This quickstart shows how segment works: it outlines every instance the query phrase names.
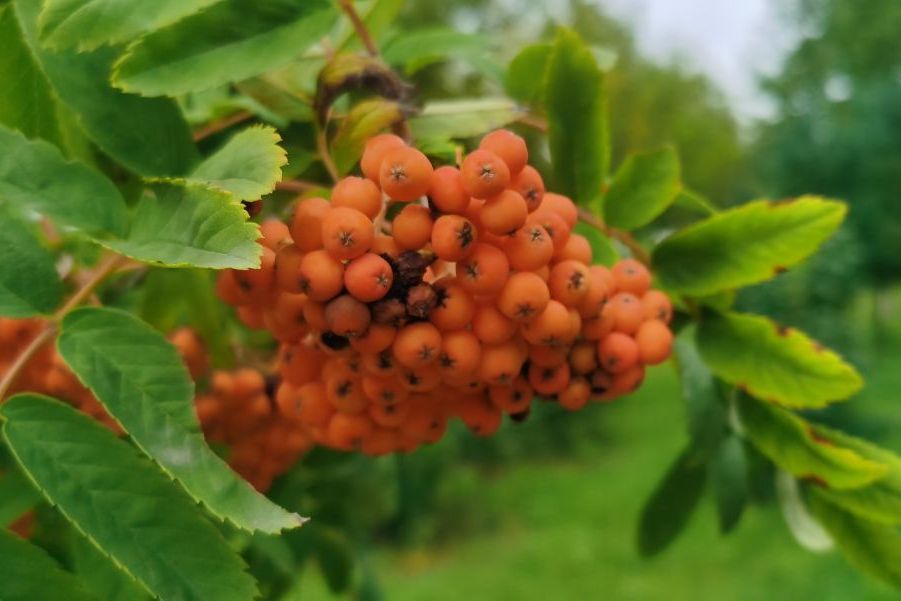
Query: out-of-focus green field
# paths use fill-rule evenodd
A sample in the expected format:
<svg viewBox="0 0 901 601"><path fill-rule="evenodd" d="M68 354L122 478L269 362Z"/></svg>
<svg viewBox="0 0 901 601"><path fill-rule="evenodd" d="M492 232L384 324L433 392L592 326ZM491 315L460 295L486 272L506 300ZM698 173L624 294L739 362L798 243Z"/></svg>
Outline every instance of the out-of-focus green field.
<svg viewBox="0 0 901 601"><path fill-rule="evenodd" d="M671 365L655 368L639 394L599 410L604 411L611 440L579 460L509 465L496 473L480 475L478 501L503 517L490 533L464 537L442 548L418 547L401 551L381 549L372 558L372 565L387 600L583 600L587 599L664 600L806 600L829 601L897 599L897 593L853 570L837 553L814 554L799 547L786 529L777 505L751 506L736 530L725 540L718 532L714 507L709 495L683 534L672 547L653 560L641 560L634 549L635 529L641 505L686 439L681 403ZM893 344L890 352L867 352L865 370L868 384L864 393L853 401L862 416L882 425L882 443L901 452L901 346ZM328 598L315 572L307 572L300 599Z"/></svg>

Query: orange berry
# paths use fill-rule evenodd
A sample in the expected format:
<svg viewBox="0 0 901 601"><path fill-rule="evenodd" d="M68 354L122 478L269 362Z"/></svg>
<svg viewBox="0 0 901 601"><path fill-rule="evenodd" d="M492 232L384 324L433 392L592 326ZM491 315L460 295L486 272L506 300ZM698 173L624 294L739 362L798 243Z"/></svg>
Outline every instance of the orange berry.
<svg viewBox="0 0 901 601"><path fill-rule="evenodd" d="M244 294L255 304L264 304L274 291L275 277L274 269L275 259L275 253L267 247L263 247L260 262L260 267L256 269L240 270L233 271L235 281Z"/></svg>
<svg viewBox="0 0 901 601"><path fill-rule="evenodd" d="M556 367L567 361L568 351L567 347L561 346L533 345L529 347L528 356L531 363L544 367Z"/></svg>
<svg viewBox="0 0 901 601"><path fill-rule="evenodd" d="M630 369L614 375L611 382L610 388L610 392L618 396L630 393L637 389L643 381L645 374L645 368L640 365L635 365Z"/></svg>
<svg viewBox="0 0 901 601"><path fill-rule="evenodd" d="M536 211L541 204L545 191L543 180L537 170L527 164L523 169L512 178L509 187L522 195L526 202L530 213Z"/></svg>
<svg viewBox="0 0 901 601"><path fill-rule="evenodd" d="M556 193L546 192L543 197L542 202L538 210L541 211L547 211L557 214L563 218L570 228L574 227L578 219L578 210L575 204L567 197Z"/></svg>
<svg viewBox="0 0 901 601"><path fill-rule="evenodd" d="M215 286L216 294L222 301L231 306L237 306L249 304L251 300L248 294L239 286L232 270L223 270L218 275Z"/></svg>
<svg viewBox="0 0 901 601"><path fill-rule="evenodd" d="M538 224L527 222L524 226L515 231L513 235L507 239L504 249L508 257L511 267L518 271L534 271L547 265L550 261L554 251L553 242L545 228Z"/></svg>
<svg viewBox="0 0 901 601"><path fill-rule="evenodd" d="M363 392L361 378L346 368L337 374L325 381L326 396L328 400L336 410L342 413L362 413L368 405L368 400Z"/></svg>
<svg viewBox="0 0 901 601"><path fill-rule="evenodd" d="M518 330L518 324L504 315L493 304L484 304L476 307L472 322L473 333L485 344L494 345L508 341Z"/></svg>
<svg viewBox="0 0 901 601"><path fill-rule="evenodd" d="M498 297L497 306L504 315L517 322L525 322L533 319L544 310L550 299L550 294L546 283L536 274L529 272L517 272L509 277Z"/></svg>
<svg viewBox="0 0 901 601"><path fill-rule="evenodd" d="M391 257L396 258L402 253L394 239L393 236L381 233L375 233L370 251L371 253L378 255L387 255Z"/></svg>
<svg viewBox="0 0 901 601"><path fill-rule="evenodd" d="M277 395L277 402L280 412L288 417L295 418L301 423L309 427L325 427L335 412L334 407L327 400L324 383L316 381L304 384L298 387L294 387L283 383L279 388Z"/></svg>
<svg viewBox="0 0 901 601"><path fill-rule="evenodd" d="M527 221L530 224L534 224L541 225L549 235L553 245L554 254L561 253L565 247L571 234L571 228L560 215L547 211L542 211L539 209L530 215Z"/></svg>
<svg viewBox="0 0 901 601"><path fill-rule="evenodd" d="M302 292L301 280L299 274L300 264L303 257L303 252L294 244L288 244L281 247L277 250L274 264L275 276L277 284L282 290L291 293L298 293Z"/></svg>
<svg viewBox="0 0 901 601"><path fill-rule="evenodd" d="M260 225L260 230L261 234L260 243L264 246L272 250L277 250L282 243L291 243L291 234L287 226L281 221L274 218L269 218Z"/></svg>
<svg viewBox="0 0 901 601"><path fill-rule="evenodd" d="M560 406L570 411L576 411L582 409L587 403L591 395L591 386L588 379L581 377L571 379L565 389L558 394L558 402Z"/></svg>
<svg viewBox="0 0 901 601"><path fill-rule="evenodd" d="M417 149L409 147L397 147L387 151L382 160L379 171L379 179L382 190L392 199L400 201L412 201L424 195L429 189L433 172L433 168L427 157Z"/></svg>
<svg viewBox="0 0 901 601"><path fill-rule="evenodd" d="M462 214L470 204L470 196L464 188L460 171L453 166L441 166L433 172L428 195L433 207L444 214Z"/></svg>
<svg viewBox="0 0 901 601"><path fill-rule="evenodd" d="M457 215L445 215L438 218L434 223L431 233L431 244L434 251L440 259L450 262L459 261L467 256L472 250L477 238L477 231L472 222L465 218Z"/></svg>
<svg viewBox="0 0 901 601"><path fill-rule="evenodd" d="M311 330L322 332L328 330L328 324L325 315L325 303L309 300L304 304L303 311L303 316Z"/></svg>
<svg viewBox="0 0 901 601"><path fill-rule="evenodd" d="M482 207L480 216L481 226L488 232L499 235L510 234L525 224L528 214L526 202L518 192L511 190L504 190L496 194L488 197Z"/></svg>
<svg viewBox="0 0 901 601"><path fill-rule="evenodd" d="M177 349L181 355L187 367L192 379L196 379L207 370L209 363L209 359L205 345L195 330L188 327L182 327L172 332L169 336L169 340Z"/></svg>
<svg viewBox="0 0 901 601"><path fill-rule="evenodd" d="M639 297L649 290L651 283L651 275L648 269L641 263L634 259L625 259L618 262L612 269L612 273L616 284L617 290L634 294Z"/></svg>
<svg viewBox="0 0 901 601"><path fill-rule="evenodd" d="M367 253L349 262L344 270L344 285L352 296L361 301L368 303L381 299L390 289L393 281L393 273L390 265L386 260L375 254Z"/></svg>
<svg viewBox="0 0 901 601"><path fill-rule="evenodd" d="M511 340L500 345L486 346L482 349L482 354L479 366L479 379L490 385L512 383L519 374L525 359L516 343Z"/></svg>
<svg viewBox="0 0 901 601"><path fill-rule="evenodd" d="M447 418L439 409L421 404L413 404L405 422L402 427L402 431L417 441L434 443L441 439L446 431L447 423Z"/></svg>
<svg viewBox="0 0 901 601"><path fill-rule="evenodd" d="M410 405L406 403L374 403L369 406L368 413L371 420L376 424L385 428L395 428L402 425L405 422L410 410Z"/></svg>
<svg viewBox="0 0 901 601"><path fill-rule="evenodd" d="M621 332L631 335L635 334L644 321L644 308L638 298L630 293L622 292L614 295L602 309L602 316L609 315L613 321L613 330Z"/></svg>
<svg viewBox="0 0 901 601"><path fill-rule="evenodd" d="M437 305L432 310L429 315L430 321L441 331L459 330L467 326L471 321L475 311L475 303L471 295L459 282L457 278L442 278L433 285L438 297Z"/></svg>
<svg viewBox="0 0 901 601"><path fill-rule="evenodd" d="M464 330L447 332L443 335L441 352L438 361L439 368L445 377L457 377L473 373L479 365L481 354L481 346L477 337L471 332Z"/></svg>
<svg viewBox="0 0 901 601"><path fill-rule="evenodd" d="M327 433L327 440L330 445L339 449L349 451L359 447L372 431L372 422L367 416L336 413L329 422Z"/></svg>
<svg viewBox="0 0 901 601"><path fill-rule="evenodd" d="M520 414L529 410L534 393L526 378L518 377L509 385L496 385L489 387L488 393L489 399L493 405L502 411L512 415Z"/></svg>
<svg viewBox="0 0 901 601"><path fill-rule="evenodd" d="M534 345L559 346L566 340L570 338L571 322L569 313L565 305L555 300L550 300L543 311L527 323L522 326L522 333L525 340Z"/></svg>
<svg viewBox="0 0 901 601"><path fill-rule="evenodd" d="M485 437L494 434L499 428L502 422L502 412L484 399L480 398L473 398L460 403L458 407L459 417L475 436Z"/></svg>
<svg viewBox="0 0 901 601"><path fill-rule="evenodd" d="M569 356L569 362L573 373L580 375L585 375L594 371L597 367L596 345L586 342L581 342L574 345L570 351Z"/></svg>
<svg viewBox="0 0 901 601"><path fill-rule="evenodd" d="M509 262L504 252L489 244L476 243L468 257L457 263L457 280L468 292L478 296L492 295L498 292L503 286L509 273Z"/></svg>
<svg viewBox="0 0 901 601"><path fill-rule="evenodd" d="M670 322L672 318L672 306L671 302L666 294L658 290L648 290L641 298L641 302L644 309L644 316L646 320L656 319L666 323Z"/></svg>
<svg viewBox="0 0 901 601"><path fill-rule="evenodd" d="M614 332L609 334L598 343L597 352L600 366L607 371L614 374L624 372L637 364L639 357L639 347L633 338L620 332Z"/></svg>
<svg viewBox="0 0 901 601"><path fill-rule="evenodd" d="M565 260L556 264L551 270L548 282L550 293L552 298L559 301L568 307L578 307L588 294L591 283L589 269L582 263L572 260Z"/></svg>
<svg viewBox="0 0 901 601"><path fill-rule="evenodd" d="M328 211L322 219L322 226L321 231L323 248L337 260L347 260L355 258L367 252L371 246L374 234L372 221L364 214L358 210L346 207L336 207Z"/></svg>
<svg viewBox="0 0 901 601"><path fill-rule="evenodd" d="M461 167L461 175L464 188L469 195L476 198L484 199L497 194L504 190L510 180L510 170L506 163L495 153L480 149L469 154L464 160Z"/></svg>
<svg viewBox="0 0 901 601"><path fill-rule="evenodd" d="M545 367L533 364L529 366L528 375L528 380L534 391L538 395L545 397L549 397L563 392L568 385L570 380L570 371L569 366L565 361L556 367Z"/></svg>
<svg viewBox="0 0 901 601"><path fill-rule="evenodd" d="M438 329L429 322L419 322L404 326L398 332L392 345L393 354L401 365L411 369L419 368L427 366L434 362L439 356L442 344L442 338Z"/></svg>
<svg viewBox="0 0 901 601"><path fill-rule="evenodd" d="M364 375L362 378L362 386L364 393L368 399L374 403L383 404L393 404L403 402L408 398L409 392L403 384L398 378L373 375Z"/></svg>
<svg viewBox="0 0 901 601"><path fill-rule="evenodd" d="M362 367L365 372L373 375L386 377L396 374L398 370L398 366L393 354L392 349L389 348L377 353L367 353L362 355L361 359Z"/></svg>
<svg viewBox="0 0 901 601"><path fill-rule="evenodd" d="M279 372L284 382L294 386L299 386L315 380L319 376L324 360L323 356L314 349L302 344L283 346L279 359Z"/></svg>
<svg viewBox="0 0 901 601"><path fill-rule="evenodd" d="M262 330L266 329L263 313L258 307L250 306L239 306L236 312L239 319L245 326L251 329Z"/></svg>
<svg viewBox="0 0 901 601"><path fill-rule="evenodd" d="M579 305L579 311L583 318L592 319L598 316L614 291L612 275L606 267L602 266L591 266L588 270L588 290Z"/></svg>
<svg viewBox="0 0 901 601"><path fill-rule="evenodd" d="M569 259L575 260L587 265L592 263L592 250L589 241L583 236L576 234L571 234L562 248L558 250L555 249L555 253L554 257L557 261L561 261Z"/></svg>
<svg viewBox="0 0 901 601"><path fill-rule="evenodd" d="M504 129L498 129L484 136L480 142L479 148L492 152L501 158L507 165L511 174L517 174L523 169L528 160L528 150L524 139L511 131Z"/></svg>
<svg viewBox="0 0 901 601"><path fill-rule="evenodd" d="M664 361L670 356L673 338L672 333L663 321L651 320L642 324L635 337L639 351L639 360L644 364L655 365Z"/></svg>
<svg viewBox="0 0 901 601"><path fill-rule="evenodd" d="M348 207L358 210L371 219L375 218L382 210L382 193L373 181L355 176L348 176L337 182L332 190L331 201L333 207Z"/></svg>
<svg viewBox="0 0 901 601"><path fill-rule="evenodd" d="M366 142L360 163L362 171L366 177L376 183L380 182L380 169L382 161L387 152L394 149L406 146L406 142L401 138L392 134L380 134L371 138Z"/></svg>
<svg viewBox="0 0 901 601"><path fill-rule="evenodd" d="M312 300L321 302L331 299L341 291L344 285L344 266L340 261L324 250L314 250L303 257L300 264L299 277L302 291Z"/></svg>
<svg viewBox="0 0 901 601"><path fill-rule="evenodd" d="M394 218L392 222L392 235L399 249L403 250L418 250L425 246L431 239L433 223L431 213L428 208L418 204L408 204Z"/></svg>
<svg viewBox="0 0 901 601"><path fill-rule="evenodd" d="M323 217L331 208L330 202L322 198L309 198L300 201L295 205L293 217L290 226L291 234L295 244L303 253L322 248L322 235L321 230Z"/></svg>
<svg viewBox="0 0 901 601"><path fill-rule="evenodd" d="M363 335L352 338L350 342L352 347L360 353L378 353L390 347L397 332L396 328L386 324L372 323Z"/></svg>
<svg viewBox="0 0 901 601"><path fill-rule="evenodd" d="M371 319L370 309L363 303L348 294L344 294L335 298L326 305L325 316L330 331L339 336L348 337L355 337L363 334L369 326Z"/></svg>
<svg viewBox="0 0 901 601"><path fill-rule="evenodd" d="M426 367L413 369L401 369L400 378L403 384L409 391L417 393L423 393L435 391L441 385L441 373L439 369L436 365L430 365Z"/></svg>
<svg viewBox="0 0 901 601"><path fill-rule="evenodd" d="M284 293L279 294L274 304L264 312L264 319L267 328L278 341L291 343L296 342L304 337L308 332L307 323L303 313L304 307L309 298L303 294Z"/></svg>

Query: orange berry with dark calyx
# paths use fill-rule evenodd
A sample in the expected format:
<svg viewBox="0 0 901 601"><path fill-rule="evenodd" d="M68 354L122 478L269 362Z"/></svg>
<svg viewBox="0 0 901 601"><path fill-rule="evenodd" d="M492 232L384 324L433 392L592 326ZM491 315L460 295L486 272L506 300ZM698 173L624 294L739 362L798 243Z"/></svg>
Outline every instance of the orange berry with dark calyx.
<svg viewBox="0 0 901 601"><path fill-rule="evenodd" d="M553 266L550 273L548 284L552 298L559 301L568 307L578 307L588 293L591 284L589 270L586 265L574 260L564 260Z"/></svg>
<svg viewBox="0 0 901 601"><path fill-rule="evenodd" d="M428 366L437 360L440 354L442 343L442 338L438 329L429 322L420 322L407 325L399 330L392 345L393 354L399 363L407 368L414 369Z"/></svg>
<svg viewBox="0 0 901 601"><path fill-rule="evenodd" d="M360 353L377 353L389 348L393 341L397 331L396 328L386 324L372 323L363 335L355 337L350 340L351 346Z"/></svg>
<svg viewBox="0 0 901 601"><path fill-rule="evenodd" d="M308 332L307 322L302 312L308 299L305 294L294 294L283 292L278 295L274 304L264 312L264 320L267 327L278 341L291 343L296 342L303 338Z"/></svg>
<svg viewBox="0 0 901 601"><path fill-rule="evenodd" d="M398 365L391 348L375 353L366 353L361 356L361 361L364 372L370 374L385 377L395 375L398 371Z"/></svg>
<svg viewBox="0 0 901 601"><path fill-rule="evenodd" d="M382 194L377 185L368 179L352 176L348 176L338 181L332 191L331 201L333 207L349 207L360 211L371 219L375 218L382 210Z"/></svg>
<svg viewBox="0 0 901 601"><path fill-rule="evenodd" d="M376 183L380 182L380 171L381 163L388 151L406 146L406 142L401 138L392 134L380 134L371 138L366 142L360 163L361 169L366 177Z"/></svg>
<svg viewBox="0 0 901 601"><path fill-rule="evenodd" d="M570 338L571 324L569 313L565 305L555 300L550 300L543 311L534 318L522 326L522 333L525 340L534 345L559 346Z"/></svg>
<svg viewBox="0 0 901 601"><path fill-rule="evenodd" d="M344 271L344 285L350 294L360 301L368 303L381 299L390 290L393 280L393 274L390 264L383 258L375 254L367 253L349 262Z"/></svg>
<svg viewBox="0 0 901 601"><path fill-rule="evenodd" d="M605 370L613 374L621 373L631 368L639 362L639 347L633 338L620 332L612 332L598 343L597 353L600 366Z"/></svg>
<svg viewBox="0 0 901 601"><path fill-rule="evenodd" d="M486 344L494 345L506 342L516 333L519 327L518 323L505 316L499 309L492 304L482 304L477 306L472 319L472 330L479 340Z"/></svg>
<svg viewBox="0 0 901 601"><path fill-rule="evenodd" d="M477 230L473 223L464 217L456 215L445 215L440 217L435 221L431 231L431 243L433 251L440 259L451 262L457 262L469 255L473 248L478 236Z"/></svg>
<svg viewBox="0 0 901 601"><path fill-rule="evenodd" d="M450 166L443 166L434 170L429 188L428 195L432 206L439 211L446 214L462 214L470 204L470 196L463 186L461 173L457 168Z"/></svg>
<svg viewBox="0 0 901 601"><path fill-rule="evenodd" d="M499 409L511 415L518 414L528 410L531 404L534 393L526 378L518 377L509 385L497 385L489 387L488 393L488 397L492 404Z"/></svg>
<svg viewBox="0 0 901 601"><path fill-rule="evenodd" d="M570 228L574 227L578 219L578 209L571 199L565 196L556 193L546 192L543 197L542 202L538 210L541 211L548 211L559 215L563 218Z"/></svg>
<svg viewBox="0 0 901 601"><path fill-rule="evenodd" d="M260 242L262 245L272 250L276 250L282 243L291 243L291 234L288 227L281 221L277 219L271 218L264 221L260 226L261 237Z"/></svg>
<svg viewBox="0 0 901 601"><path fill-rule="evenodd" d="M320 302L326 301L339 294L344 285L344 266L340 261L324 250L314 250L304 256L300 263L299 276L301 289L310 299Z"/></svg>
<svg viewBox="0 0 901 601"><path fill-rule="evenodd" d="M350 451L358 448L369 435L373 428L371 420L366 415L354 415L342 413L336 413L329 422L327 432L327 441L329 445L342 450Z"/></svg>
<svg viewBox="0 0 901 601"><path fill-rule="evenodd" d="M438 361L438 366L443 375L460 376L473 373L478 367L481 356L481 345L478 339L472 332L464 330L443 333L442 346Z"/></svg>
<svg viewBox="0 0 901 601"><path fill-rule="evenodd" d="M492 152L501 158L507 165L511 174L517 174L523 169L528 161L528 149L524 139L511 131L504 129L500 129L489 133L480 140L479 148Z"/></svg>
<svg viewBox="0 0 901 601"><path fill-rule="evenodd" d="M529 224L536 224L542 226L549 235L553 245L553 250L554 254L561 253L565 247L571 234L571 228L560 215L547 211L542 211L539 209L530 215L526 222Z"/></svg>
<svg viewBox="0 0 901 601"><path fill-rule="evenodd" d="M398 147L387 151L382 160L379 170L379 179L382 190L392 199L400 201L413 201L427 193L431 183L433 168L427 157L417 149L410 147Z"/></svg>
<svg viewBox="0 0 901 601"><path fill-rule="evenodd" d="M298 293L302 292L300 273L300 264L303 258L304 254L295 244L288 244L280 247L276 252L274 267L276 283L281 290L291 293Z"/></svg>
<svg viewBox="0 0 901 601"><path fill-rule="evenodd" d="M542 179L537 170L527 164L519 173L512 177L509 187L522 195L527 204L528 209L530 213L536 211L541 204L545 191L545 187Z"/></svg>
<svg viewBox="0 0 901 601"><path fill-rule="evenodd" d="M400 403L379 403L371 404L368 409L368 415L373 422L378 425L387 428L395 428L401 426L406 420L410 410L410 405L402 402Z"/></svg>
<svg viewBox="0 0 901 601"><path fill-rule="evenodd" d="M403 250L419 250L429 242L432 234L433 220L428 208L418 204L408 204L394 218L392 222L392 235L399 249Z"/></svg>
<svg viewBox="0 0 901 601"><path fill-rule="evenodd" d="M436 442L442 438L447 428L447 418L439 409L423 404L413 404L405 422L402 427L402 431L422 442Z"/></svg>
<svg viewBox="0 0 901 601"><path fill-rule="evenodd" d="M409 391L403 384L399 378L367 374L362 377L362 386L364 393L368 399L374 403L385 404L393 404L406 401L409 395Z"/></svg>
<svg viewBox="0 0 901 601"><path fill-rule="evenodd" d="M545 228L539 224L527 222L524 226L516 230L512 236L506 239L504 247L511 267L518 271L534 271L547 265L550 261L554 252L553 241Z"/></svg>
<svg viewBox="0 0 901 601"><path fill-rule="evenodd" d="M608 315L613 319L613 330L631 335L635 334L644 321L644 308L639 299L632 293L621 292L614 295L602 309L601 316Z"/></svg>
<svg viewBox="0 0 901 601"><path fill-rule="evenodd" d="M368 400L363 392L361 378L347 369L325 381L326 396L328 400L337 411L344 413L359 413L365 411L368 404Z"/></svg>
<svg viewBox="0 0 901 601"><path fill-rule="evenodd" d="M283 381L294 386L299 386L313 381L319 376L324 360L322 354L304 344L286 345L282 347L279 358L279 372Z"/></svg>
<svg viewBox="0 0 901 601"><path fill-rule="evenodd" d="M504 315L517 322L525 322L533 319L544 310L550 299L550 294L546 283L536 274L529 272L517 272L510 276L498 296L497 306Z"/></svg>
<svg viewBox="0 0 901 601"><path fill-rule="evenodd" d="M489 385L498 384L511 384L519 374L525 359L517 345L512 340L502 344L483 347L479 368L479 379Z"/></svg>
<svg viewBox="0 0 901 601"><path fill-rule="evenodd" d="M554 259L561 261L569 259L578 261L587 265L592 263L592 250L589 241L584 237L578 234L571 234L562 248L555 251Z"/></svg>
<svg viewBox="0 0 901 601"><path fill-rule="evenodd" d="M596 345L588 341L576 343L570 350L568 360L570 364L572 373L580 375L591 374L597 367Z"/></svg>
<svg viewBox="0 0 901 601"><path fill-rule="evenodd" d="M466 156L461 167L461 174L464 188L470 196L480 199L484 199L499 193L506 187L510 180L510 170L506 163L495 153L486 150L478 149Z"/></svg>
<svg viewBox="0 0 901 601"><path fill-rule="evenodd" d="M569 366L565 361L556 367L545 367L533 364L529 366L528 375L528 380L535 393L540 396L547 397L560 393L568 386L570 379L570 371Z"/></svg>
<svg viewBox="0 0 901 601"><path fill-rule="evenodd" d="M572 378L565 389L558 394L558 404L562 407L570 411L576 411L582 409L587 403L591 396L591 386L588 380L584 377Z"/></svg>
<svg viewBox="0 0 901 601"><path fill-rule="evenodd" d="M457 264L457 281L468 291L474 295L485 296L496 294L503 286L509 273L510 266L507 257L503 251L489 244L476 243L471 253Z"/></svg>
<svg viewBox="0 0 901 601"><path fill-rule="evenodd" d="M528 214L526 202L518 192L511 190L504 190L496 194L488 197L482 207L480 217L481 227L491 233L499 235L509 234L517 230L525 224Z"/></svg>
<svg viewBox="0 0 901 601"><path fill-rule="evenodd" d="M460 403L458 409L460 418L474 435L481 437L489 436L495 433L499 428L502 422L502 414L500 410L483 398L473 398Z"/></svg>
<svg viewBox="0 0 901 601"><path fill-rule="evenodd" d="M314 197L298 201L295 205L292 220L290 224L290 232L295 244L301 251L306 252L322 248L322 237L321 230L323 217L332 207L326 199Z"/></svg>
<svg viewBox="0 0 901 601"><path fill-rule="evenodd" d="M244 294L255 303L263 305L274 291L275 275L274 269L275 259L275 253L267 247L263 247L260 262L260 267L256 269L240 270L233 271L235 281Z"/></svg>
<svg viewBox="0 0 901 601"><path fill-rule="evenodd" d="M429 320L441 331L449 331L462 329L470 323L475 312L475 303L471 295L459 282L457 278L444 278L435 282L433 286L438 296L437 306L429 313Z"/></svg>
<svg viewBox="0 0 901 601"><path fill-rule="evenodd" d="M672 318L672 304L667 295L659 290L648 290L641 298L641 302L644 309L644 316L646 320L656 319L668 324Z"/></svg>
<svg viewBox="0 0 901 601"><path fill-rule="evenodd" d="M400 378L406 388L410 391L416 393L425 393L434 391L441 385L441 373L437 365L430 365L426 367L413 369L403 369L400 373Z"/></svg>
<svg viewBox="0 0 901 601"><path fill-rule="evenodd" d="M672 347L673 337L672 333L664 322L657 320L651 320L642 324L635 337L639 351L639 360L644 364L655 365L664 361L670 356Z"/></svg>
<svg viewBox="0 0 901 601"><path fill-rule="evenodd" d="M538 344L529 346L528 357L530 362L536 365L547 367L556 367L567 361L568 353L568 348L564 346L551 346Z"/></svg>
<svg viewBox="0 0 901 601"><path fill-rule="evenodd" d="M608 269L603 266L592 266L588 268L588 290L578 306L579 311L583 318L588 319L593 319L598 316L614 291L612 284L612 277Z"/></svg>
<svg viewBox="0 0 901 601"><path fill-rule="evenodd" d="M350 338L364 334L371 321L370 310L364 303L349 295L345 294L337 297L327 304L325 310L325 317L330 331L339 336Z"/></svg>
<svg viewBox="0 0 901 601"><path fill-rule="evenodd" d="M372 222L367 216L358 210L346 207L335 207L326 213L322 220L322 241L323 247L330 255L339 260L347 260L355 258L367 252L371 247L374 235L374 230Z"/></svg>
<svg viewBox="0 0 901 601"><path fill-rule="evenodd" d="M631 293L637 296L641 296L650 289L651 281L651 275L648 269L641 263L634 259L624 259L615 264L611 271L618 291L627 292Z"/></svg>

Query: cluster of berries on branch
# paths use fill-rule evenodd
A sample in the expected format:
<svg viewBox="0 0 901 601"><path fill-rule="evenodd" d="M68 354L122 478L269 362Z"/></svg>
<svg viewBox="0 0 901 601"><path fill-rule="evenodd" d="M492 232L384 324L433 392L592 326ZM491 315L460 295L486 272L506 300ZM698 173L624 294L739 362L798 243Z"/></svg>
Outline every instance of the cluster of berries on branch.
<svg viewBox="0 0 901 601"><path fill-rule="evenodd" d="M546 191L539 172L529 165L525 140L507 130L493 131L457 166L434 167L424 154L393 134L378 135L367 142L361 161L363 177L349 176L336 183L330 198L299 198L288 224L273 219L263 224L263 254L259 270L224 271L216 284L219 296L234 307L245 326L269 331L279 343L276 401L278 418L304 427L318 444L346 451L357 450L372 455L411 450L441 438L450 419L459 418L477 435L490 435L499 428L504 414L521 421L536 397L578 411L590 401L609 401L635 390L644 379L645 368L669 357L673 337L668 326L673 309L665 294L651 288L651 274L641 262L626 258L610 268L593 264L589 240L573 231L579 213L571 199Z"/></svg>

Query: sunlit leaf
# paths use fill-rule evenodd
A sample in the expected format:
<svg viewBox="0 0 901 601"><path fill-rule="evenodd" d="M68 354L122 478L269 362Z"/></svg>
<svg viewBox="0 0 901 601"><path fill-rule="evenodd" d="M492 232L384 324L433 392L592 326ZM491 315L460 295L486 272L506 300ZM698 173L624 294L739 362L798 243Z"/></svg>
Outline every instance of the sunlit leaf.
<svg viewBox="0 0 901 601"><path fill-rule="evenodd" d="M535 44L524 48L516 55L509 65L504 82L505 89L512 98L527 104L540 104L544 98L546 66L552 48L551 44Z"/></svg>
<svg viewBox="0 0 901 601"><path fill-rule="evenodd" d="M467 138L482 135L490 130L502 127L516 120L523 113L511 100L500 98L486 98L482 99L464 99L432 102L427 104L419 114L408 121L415 138L436 139L452 139Z"/></svg>
<svg viewBox="0 0 901 601"><path fill-rule="evenodd" d="M679 158L674 149L669 147L656 151L630 155L618 169L603 200L604 218L608 225L625 230L632 230L647 224L662 213L675 199L681 187Z"/></svg>
<svg viewBox="0 0 901 601"><path fill-rule="evenodd" d="M190 179L202 181L214 187L226 190L240 200L255 200L272 191L281 177L281 167L287 163L287 157L284 150L279 144L281 137L273 128L266 126L255 126L243 130L230 138L224 145L198 165L191 174Z"/></svg>

